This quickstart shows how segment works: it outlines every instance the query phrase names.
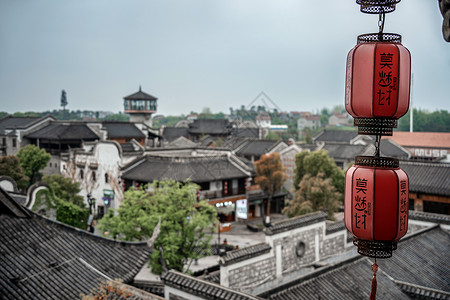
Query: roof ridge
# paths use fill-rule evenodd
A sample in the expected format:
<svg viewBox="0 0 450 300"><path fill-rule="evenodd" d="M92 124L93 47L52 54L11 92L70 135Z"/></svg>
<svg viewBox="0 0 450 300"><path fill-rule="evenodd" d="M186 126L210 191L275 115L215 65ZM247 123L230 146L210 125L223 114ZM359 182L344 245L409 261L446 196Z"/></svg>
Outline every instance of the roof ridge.
<svg viewBox="0 0 450 300"><path fill-rule="evenodd" d="M395 284L399 286L402 291L407 294L411 294L416 295L423 296L424 292L433 293L440 295L450 296L450 292L445 292L447 291L432 288L407 282L393 279L392 280ZM413 290L409 289L405 289L404 286L405 286L415 289ZM436 299L438 298L434 298L432 299Z"/></svg>

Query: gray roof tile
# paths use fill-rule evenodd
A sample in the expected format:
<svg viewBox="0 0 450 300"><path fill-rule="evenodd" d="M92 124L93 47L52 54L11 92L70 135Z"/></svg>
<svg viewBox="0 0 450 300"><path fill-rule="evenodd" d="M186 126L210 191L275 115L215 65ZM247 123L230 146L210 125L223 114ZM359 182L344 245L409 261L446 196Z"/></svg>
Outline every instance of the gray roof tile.
<svg viewBox="0 0 450 300"><path fill-rule="evenodd" d="M223 265L230 265L241 261L261 255L269 252L271 249L270 245L269 245L265 243L262 243L258 244L243 248L226 252L224 256L220 258L220 263Z"/></svg>
<svg viewBox="0 0 450 300"><path fill-rule="evenodd" d="M42 139L63 141L68 140L79 140L92 141L100 138L85 124L81 123L69 123L71 124L64 123L54 122L44 127L25 136L26 138L35 139Z"/></svg>
<svg viewBox="0 0 450 300"><path fill-rule="evenodd" d="M412 235L401 240L391 258L378 261L379 269L377 273L378 288L377 293L377 299L418 299L413 294L435 293L436 298L425 298L429 299L444 299L450 291L449 275L450 269L450 263L447 252L450 247L449 233L437 226L436 226L426 230ZM371 266L373 260L359 255L345 261L325 267L285 285L260 295L269 299L311 299L312 294L314 298L329 299L365 299L369 298L372 274ZM411 291L414 286L417 290Z"/></svg>
<svg viewBox="0 0 450 300"><path fill-rule="evenodd" d="M165 285L166 285L185 292L203 298L201 299L216 300L228 300L232 299L241 300L260 300L261 298L233 290L214 283L203 280L172 270L161 276L161 278Z"/></svg>
<svg viewBox="0 0 450 300"><path fill-rule="evenodd" d="M443 196L450 196L450 164L446 163L427 163L408 161L400 161L400 167L408 174L409 180L409 188L410 192L436 195Z"/></svg>
<svg viewBox="0 0 450 300"><path fill-rule="evenodd" d="M108 136L109 139L118 138L145 138L145 134L136 127L135 124L127 122L103 122L102 124L105 129L107 130Z"/></svg>
<svg viewBox="0 0 450 300"><path fill-rule="evenodd" d="M150 250L146 243L140 243L118 242L100 237L55 221L49 220L29 211L26 216L15 209L16 205L11 197L0 197L0 202L2 209L0 215L0 298L13 299L77 299L81 293L87 294L107 278L123 280L126 284L132 280L149 258Z"/></svg>
<svg viewBox="0 0 450 300"><path fill-rule="evenodd" d="M280 221L276 223L272 223L269 227L264 228L263 232L264 231L266 235L272 235L298 228L319 222L327 220L327 213L321 212L316 212L296 217Z"/></svg>
<svg viewBox="0 0 450 300"><path fill-rule="evenodd" d="M249 177L233 164L227 156L207 157L200 156L196 157L175 157L153 156L149 155L141 160L141 163L125 171L121 178L130 180L134 180L146 182L151 182L155 180L170 179L178 181L183 181L189 179L193 182L203 182L226 179Z"/></svg>

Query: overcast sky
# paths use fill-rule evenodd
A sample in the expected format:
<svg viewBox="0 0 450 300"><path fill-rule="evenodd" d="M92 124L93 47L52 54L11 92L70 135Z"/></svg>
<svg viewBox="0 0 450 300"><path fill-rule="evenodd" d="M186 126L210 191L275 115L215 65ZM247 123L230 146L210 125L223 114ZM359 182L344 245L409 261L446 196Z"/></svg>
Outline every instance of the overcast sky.
<svg viewBox="0 0 450 300"><path fill-rule="evenodd" d="M22 0L0 0L0 112L59 110L61 90L66 90L69 110L100 110L118 112L123 110L123 97L136 92L141 84L144 91L158 98L158 114L170 115L200 112L207 106L214 112L229 112L229 107L248 106L262 90L284 111L316 111L324 107L331 107L344 104L345 61L348 51L356 45L356 35L378 31L378 16L363 14L354 0L95 0ZM442 19L437 0L402 0L394 12L386 15L385 31L402 34L403 45L411 51L414 81L413 90L413 107L430 110L443 109L450 110L450 44L444 41L442 35Z"/></svg>

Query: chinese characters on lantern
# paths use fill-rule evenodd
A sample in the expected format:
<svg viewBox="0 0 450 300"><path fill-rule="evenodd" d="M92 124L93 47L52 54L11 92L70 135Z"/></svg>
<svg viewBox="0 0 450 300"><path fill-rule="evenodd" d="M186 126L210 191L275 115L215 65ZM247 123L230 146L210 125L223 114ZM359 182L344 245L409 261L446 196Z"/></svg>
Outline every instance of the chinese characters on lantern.
<svg viewBox="0 0 450 300"><path fill-rule="evenodd" d="M388 45L384 45L376 48L375 64L374 85L374 98L375 102L374 105L375 111L389 114L394 112L396 108L397 97L398 71L398 55L395 55L396 51L390 51Z"/></svg>
<svg viewBox="0 0 450 300"><path fill-rule="evenodd" d="M366 219L370 205L370 203L367 203L367 198L366 194L367 190L367 180L364 178L356 178L356 182L355 184L356 188L356 192L354 201L355 221L355 228L362 229L366 230Z"/></svg>
<svg viewBox="0 0 450 300"><path fill-rule="evenodd" d="M406 231L407 224L408 202L408 192L407 181L405 180L401 180L400 183L400 208L399 219L400 231Z"/></svg>

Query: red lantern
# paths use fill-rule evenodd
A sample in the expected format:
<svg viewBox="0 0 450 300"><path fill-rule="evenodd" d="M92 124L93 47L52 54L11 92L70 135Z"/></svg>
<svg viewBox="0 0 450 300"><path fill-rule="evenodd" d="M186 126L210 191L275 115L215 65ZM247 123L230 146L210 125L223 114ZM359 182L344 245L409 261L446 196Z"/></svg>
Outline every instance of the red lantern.
<svg viewBox="0 0 450 300"><path fill-rule="evenodd" d="M381 157L359 156L355 158L355 164L347 170L345 180L345 227L354 235L354 243L358 248L358 253L371 257L386 258L392 256L392 250L396 249L396 242L406 234L408 226L408 213L409 183L407 174L399 168L398 160L393 158Z"/></svg>
<svg viewBox="0 0 450 300"><path fill-rule="evenodd" d="M387 34L381 35L382 41L376 41L381 37L377 34L367 34L358 36L358 43L349 53L347 57L346 76L345 106L348 113L355 118L355 125L359 127L360 134L373 134L392 135L392 128L397 127L397 120L408 111L409 106L411 67L411 59L409 51L401 43L401 35Z"/></svg>

